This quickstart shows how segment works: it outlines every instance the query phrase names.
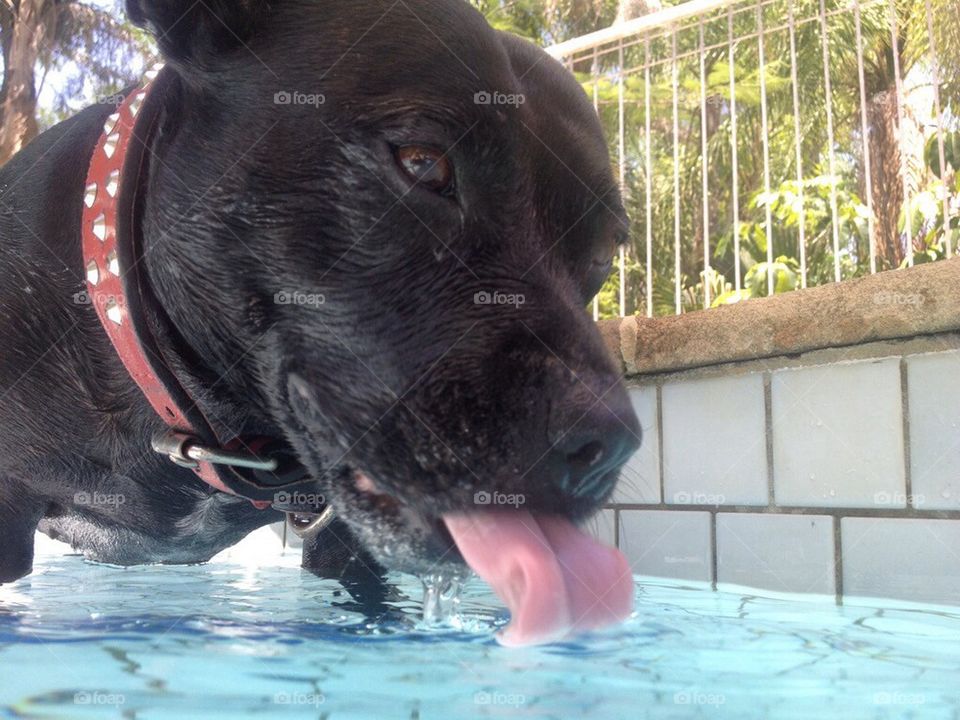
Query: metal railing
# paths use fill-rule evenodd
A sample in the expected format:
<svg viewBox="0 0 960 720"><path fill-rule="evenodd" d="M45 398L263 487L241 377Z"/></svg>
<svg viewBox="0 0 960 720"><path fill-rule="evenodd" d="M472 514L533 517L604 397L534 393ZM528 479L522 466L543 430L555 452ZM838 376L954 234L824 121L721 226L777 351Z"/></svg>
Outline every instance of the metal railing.
<svg viewBox="0 0 960 720"><path fill-rule="evenodd" d="M594 303L594 316L677 313L951 257L960 239L960 43L948 28L957 22L950 0L695 0L546 48L580 79L605 125L633 226L630 242L621 250L617 272Z"/></svg>

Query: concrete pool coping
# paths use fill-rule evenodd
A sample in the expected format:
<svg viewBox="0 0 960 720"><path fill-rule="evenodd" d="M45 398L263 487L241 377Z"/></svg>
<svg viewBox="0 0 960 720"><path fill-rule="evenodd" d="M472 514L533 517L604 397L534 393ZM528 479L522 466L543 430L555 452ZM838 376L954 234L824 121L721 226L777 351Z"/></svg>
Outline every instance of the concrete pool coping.
<svg viewBox="0 0 960 720"><path fill-rule="evenodd" d="M638 316L598 321L599 330L627 376L655 374L748 360L791 355L822 349L942 333L960 329L960 257L797 291L679 315L650 318Z"/></svg>

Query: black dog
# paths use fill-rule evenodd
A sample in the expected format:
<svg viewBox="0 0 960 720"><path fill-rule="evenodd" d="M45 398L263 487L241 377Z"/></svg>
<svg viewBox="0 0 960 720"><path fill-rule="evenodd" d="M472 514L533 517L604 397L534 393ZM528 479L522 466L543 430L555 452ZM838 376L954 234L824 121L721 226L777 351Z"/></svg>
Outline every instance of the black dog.
<svg viewBox="0 0 960 720"><path fill-rule="evenodd" d="M150 139L141 226L146 278L175 332L172 345L203 414L234 434L276 437L306 467L336 518L308 538L305 560L314 571L341 572L346 561L417 572L463 568L444 517L490 510L480 500L519 497L524 512L579 523L607 500L622 465L638 445L640 430L617 372L584 308L609 273L615 246L625 238L625 218L598 119L573 76L532 44L493 30L467 3L433 0L367 2L130 0L129 15L155 32L167 64L160 76L158 128ZM112 105L95 105L46 132L0 170L0 456L0 583L31 572L35 529L71 544L90 558L115 564L200 562L283 514L211 488L149 447L151 435L165 426L123 368L92 306L74 299L85 288L79 224L88 162ZM322 304L288 302L299 293L322 299ZM101 503L78 502L77 496L107 498Z"/></svg>

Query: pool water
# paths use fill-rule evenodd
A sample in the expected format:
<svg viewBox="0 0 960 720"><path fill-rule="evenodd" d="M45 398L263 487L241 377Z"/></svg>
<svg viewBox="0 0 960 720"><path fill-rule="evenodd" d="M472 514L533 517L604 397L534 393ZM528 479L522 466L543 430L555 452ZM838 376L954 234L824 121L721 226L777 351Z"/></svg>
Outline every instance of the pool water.
<svg viewBox="0 0 960 720"><path fill-rule="evenodd" d="M19 718L313 718L632 718L960 718L960 615L932 609L875 609L715 592L703 587L678 587L638 577L636 615L624 626L566 643L520 650L499 648L491 633L508 618L484 584L473 579L465 587L460 627L428 628L420 620L422 590L418 580L396 575L386 613L376 622L359 614L338 583L319 579L298 569L292 556L269 566L251 567L221 562L189 567L159 566L122 569L89 563L76 556L45 558L35 575L0 589L0 717Z"/></svg>

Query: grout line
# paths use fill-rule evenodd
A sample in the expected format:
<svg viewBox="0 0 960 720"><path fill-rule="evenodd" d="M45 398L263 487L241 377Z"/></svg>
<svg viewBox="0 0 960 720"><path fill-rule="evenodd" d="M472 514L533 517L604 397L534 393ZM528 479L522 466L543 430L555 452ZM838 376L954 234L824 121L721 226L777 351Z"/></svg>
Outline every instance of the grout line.
<svg viewBox="0 0 960 720"><path fill-rule="evenodd" d="M711 570L712 574L711 587L713 590L717 590L718 576L718 562L717 539L717 512L715 511L710 513L710 531L711 553Z"/></svg>
<svg viewBox="0 0 960 720"><path fill-rule="evenodd" d="M834 558L835 596L837 605L843 605L843 564L841 520L843 516L832 518L833 526Z"/></svg>
<svg viewBox="0 0 960 720"><path fill-rule="evenodd" d="M613 508L614 516L614 547L621 550L623 549L620 542L620 508Z"/></svg>
<svg viewBox="0 0 960 720"><path fill-rule="evenodd" d="M645 503L619 503L602 506L607 509L630 510L697 511L735 513L804 515L821 515L837 517L861 517L899 519L960 520L960 510L943 510L911 508L861 508L852 506L834 507L804 506L775 506L734 504L723 505Z"/></svg>
<svg viewBox="0 0 960 720"><path fill-rule="evenodd" d="M902 426L902 442L904 454L904 472L907 510L915 510L912 484L909 412L909 393L907 367L907 361L905 357L900 357L901 402Z"/></svg>
<svg viewBox="0 0 960 720"><path fill-rule="evenodd" d="M657 460L659 480L660 498L661 503L666 503L665 486L665 464L663 455L664 439L663 415L662 384L657 383L656 388L657 435Z"/></svg>
<svg viewBox="0 0 960 720"><path fill-rule="evenodd" d="M776 506L774 475L774 465L772 391L772 374L769 370L763 373L763 381L765 425L764 429L766 436L766 451L768 498L768 504L771 508Z"/></svg>

